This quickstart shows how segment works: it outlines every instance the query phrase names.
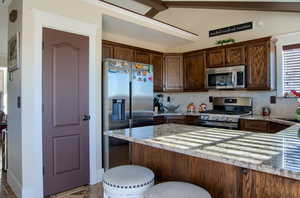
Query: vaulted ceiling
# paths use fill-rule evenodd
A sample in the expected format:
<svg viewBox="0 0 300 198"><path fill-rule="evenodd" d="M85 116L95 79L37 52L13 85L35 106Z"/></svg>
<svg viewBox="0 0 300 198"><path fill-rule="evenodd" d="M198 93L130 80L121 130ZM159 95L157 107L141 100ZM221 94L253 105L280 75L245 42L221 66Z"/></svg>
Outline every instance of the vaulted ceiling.
<svg viewBox="0 0 300 198"><path fill-rule="evenodd" d="M191 0L187 1L173 0L121 0L123 1L115 0L101 0L118 6L132 11L148 17L155 17L158 13L170 8L183 8L214 9L237 10L263 11L293 12L300 12L300 4L299 0L256 0L252 1L246 0L233 0L229 1L223 0Z"/></svg>
<svg viewBox="0 0 300 198"><path fill-rule="evenodd" d="M156 38L158 43L170 47L170 52L181 52L210 47L215 46L216 40L232 38L238 42L269 36L275 36L296 32L300 32L300 26L296 25L300 19L300 0L211 0L191 0L187 1L171 0L101 0L117 6L174 26L197 35L199 38L191 43L186 41L180 40L168 41L167 36L163 40L156 36L149 34L149 38L145 39L143 35L142 41L146 40L153 44ZM209 37L208 31L226 27L247 22L253 22L254 27L250 30L223 35L215 37ZM112 28L114 26L110 24L111 20L107 20L105 24L105 31L115 34L122 31L122 36L126 30L118 31ZM129 38L139 39L144 32L139 30L140 35L127 34ZM136 31L136 29L130 26L129 30ZM116 25L120 27L121 25Z"/></svg>

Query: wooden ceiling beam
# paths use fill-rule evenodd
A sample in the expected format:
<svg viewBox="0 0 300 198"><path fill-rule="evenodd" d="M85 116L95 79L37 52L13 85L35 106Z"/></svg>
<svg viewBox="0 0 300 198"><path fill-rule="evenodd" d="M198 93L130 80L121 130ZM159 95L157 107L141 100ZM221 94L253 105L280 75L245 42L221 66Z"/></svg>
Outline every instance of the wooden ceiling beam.
<svg viewBox="0 0 300 198"><path fill-rule="evenodd" d="M159 11L153 8L152 8L144 15L147 17L152 18L158 14L159 12Z"/></svg>
<svg viewBox="0 0 300 198"><path fill-rule="evenodd" d="M179 8L188 8L209 9L217 9L236 10L240 10L261 11L267 11L288 12L300 12L300 3L294 2L244 2L238 1L240 2L234 1L166 1L162 2L168 7Z"/></svg>
<svg viewBox="0 0 300 198"><path fill-rule="evenodd" d="M155 9L160 12L161 11L166 10L168 8L164 3L163 1L159 0L133 0L135 1L142 4L150 7Z"/></svg>

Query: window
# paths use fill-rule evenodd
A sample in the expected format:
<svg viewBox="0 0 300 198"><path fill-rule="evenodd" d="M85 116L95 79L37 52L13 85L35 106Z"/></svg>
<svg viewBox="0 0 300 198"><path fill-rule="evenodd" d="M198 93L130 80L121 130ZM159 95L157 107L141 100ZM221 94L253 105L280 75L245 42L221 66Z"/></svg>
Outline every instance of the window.
<svg viewBox="0 0 300 198"><path fill-rule="evenodd" d="M290 95L291 90L295 90L299 92L300 92L300 44L297 44L293 45L283 46L283 69L284 73L283 78L283 89L284 95Z"/></svg>

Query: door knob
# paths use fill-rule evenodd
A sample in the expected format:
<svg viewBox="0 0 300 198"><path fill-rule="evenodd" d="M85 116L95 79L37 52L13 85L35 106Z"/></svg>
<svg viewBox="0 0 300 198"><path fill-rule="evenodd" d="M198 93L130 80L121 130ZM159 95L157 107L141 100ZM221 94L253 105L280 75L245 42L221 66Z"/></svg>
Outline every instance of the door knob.
<svg viewBox="0 0 300 198"><path fill-rule="evenodd" d="M91 117L89 116L91 115L84 115L82 119L84 121L89 121Z"/></svg>

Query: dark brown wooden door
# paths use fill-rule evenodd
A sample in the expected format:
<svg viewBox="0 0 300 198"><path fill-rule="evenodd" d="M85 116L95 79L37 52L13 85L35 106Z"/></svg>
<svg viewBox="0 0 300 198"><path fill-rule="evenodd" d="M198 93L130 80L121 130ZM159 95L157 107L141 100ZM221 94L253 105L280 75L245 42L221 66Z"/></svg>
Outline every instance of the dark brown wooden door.
<svg viewBox="0 0 300 198"><path fill-rule="evenodd" d="M226 65L228 66L232 66L245 65L245 47L243 46L238 46L236 47L230 47L226 48Z"/></svg>
<svg viewBox="0 0 300 198"><path fill-rule="evenodd" d="M102 46L102 57L103 59L108 58L114 58L113 53L114 53L114 49L113 46L104 44Z"/></svg>
<svg viewBox="0 0 300 198"><path fill-rule="evenodd" d="M44 194L48 195L59 192L89 183L89 127L88 116L85 120L83 115L88 115L89 111L89 75L89 38L87 37L45 28L43 32L44 47L43 54L43 149L44 171Z"/></svg>
<svg viewBox="0 0 300 198"><path fill-rule="evenodd" d="M207 53L207 67L224 67L225 65L225 50L226 49L223 48L219 49L209 50Z"/></svg>
<svg viewBox="0 0 300 198"><path fill-rule="evenodd" d="M146 52L140 51L135 51L135 62L147 64L150 64L151 60L151 54Z"/></svg>
<svg viewBox="0 0 300 198"><path fill-rule="evenodd" d="M270 44L269 40L264 42L259 42L247 45L247 61L248 85L248 89L259 90L266 90L270 89L269 70L270 48Z"/></svg>
<svg viewBox="0 0 300 198"><path fill-rule="evenodd" d="M180 55L167 55L165 56L164 65L164 91L169 92L179 92L183 90L183 73L182 60L182 56Z"/></svg>
<svg viewBox="0 0 300 198"><path fill-rule="evenodd" d="M163 90L163 56L161 55L156 54L152 54L151 59L151 64L153 65L154 73L154 91L157 92L162 92Z"/></svg>
<svg viewBox="0 0 300 198"><path fill-rule="evenodd" d="M199 53L188 54L184 56L184 66L185 70L184 90L187 91L201 91L205 90L205 59L205 52L197 52Z"/></svg>
<svg viewBox="0 0 300 198"><path fill-rule="evenodd" d="M128 48L122 47L115 47L114 50L114 58L117 59L129 61L133 62L134 60L134 50Z"/></svg>

